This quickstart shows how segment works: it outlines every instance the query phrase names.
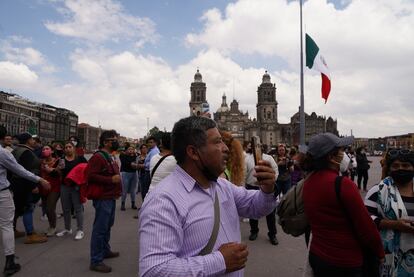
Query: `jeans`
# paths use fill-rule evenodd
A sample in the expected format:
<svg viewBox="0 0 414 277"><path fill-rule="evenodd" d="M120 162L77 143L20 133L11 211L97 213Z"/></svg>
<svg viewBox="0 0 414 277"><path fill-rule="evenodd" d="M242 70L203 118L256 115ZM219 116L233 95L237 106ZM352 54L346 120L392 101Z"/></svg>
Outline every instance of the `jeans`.
<svg viewBox="0 0 414 277"><path fill-rule="evenodd" d="M63 213L64 217L65 229L70 230L71 228L71 208L73 205L77 221L77 230L83 230L83 208L82 204L80 200L80 191L78 186L73 186L61 185L61 201Z"/></svg>
<svg viewBox="0 0 414 277"><path fill-rule="evenodd" d="M35 204L30 204L25 210L23 214L23 222L25 229L26 235L32 235L33 233L34 228L33 225L33 213Z"/></svg>
<svg viewBox="0 0 414 277"><path fill-rule="evenodd" d="M93 200L93 205L95 209L95 220L94 220L91 238L91 265L95 265L101 263L106 255L110 252L110 244L109 246L111 228L114 224L115 218L115 211L116 201L113 199L109 200Z"/></svg>
<svg viewBox="0 0 414 277"><path fill-rule="evenodd" d="M137 184L137 176L136 172L121 172L122 182L122 202L125 202L128 193L130 194L130 198L132 203L135 203L135 192Z"/></svg>
<svg viewBox="0 0 414 277"><path fill-rule="evenodd" d="M289 177L288 179L283 181L281 180L277 180L276 183L277 187L282 191L280 192L284 194L283 195L287 193L287 192L291 187L291 180Z"/></svg>
<svg viewBox="0 0 414 277"><path fill-rule="evenodd" d="M4 190L0 192L0 229L2 233L2 238L5 256L15 254L15 242L13 226L13 221L15 212L15 208L12 196L10 190Z"/></svg>

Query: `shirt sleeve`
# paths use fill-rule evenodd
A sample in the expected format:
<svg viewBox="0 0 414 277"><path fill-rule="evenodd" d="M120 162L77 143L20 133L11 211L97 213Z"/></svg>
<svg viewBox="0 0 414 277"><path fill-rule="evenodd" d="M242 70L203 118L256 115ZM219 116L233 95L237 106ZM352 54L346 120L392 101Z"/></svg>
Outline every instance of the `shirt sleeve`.
<svg viewBox="0 0 414 277"><path fill-rule="evenodd" d="M139 256L139 275L144 277L161 276L187 277L190 276L212 276L224 274L226 268L223 255L219 251L203 256L197 256L181 258L178 256L181 252L184 238L184 233L179 214L173 200L166 195L162 195L155 192L148 195L141 210L139 228Z"/></svg>
<svg viewBox="0 0 414 277"><path fill-rule="evenodd" d="M38 183L40 179L40 177L26 170L23 166L19 164L11 153L7 151L3 151L2 160L1 162L4 167L11 171L15 174L22 178L23 178L32 182Z"/></svg>
<svg viewBox="0 0 414 277"><path fill-rule="evenodd" d="M372 250L376 255L380 258L384 257L385 255L381 238L379 233L374 223L365 207L358 190L355 185L351 180L347 178L343 178L341 188L341 198L349 217L353 224L353 230L355 230L359 240Z"/></svg>
<svg viewBox="0 0 414 277"><path fill-rule="evenodd" d="M239 216L248 218L257 219L267 215L273 211L276 207L277 203L277 198L273 193L269 194L264 193L260 190L248 190L243 187L238 187L232 184L230 184Z"/></svg>

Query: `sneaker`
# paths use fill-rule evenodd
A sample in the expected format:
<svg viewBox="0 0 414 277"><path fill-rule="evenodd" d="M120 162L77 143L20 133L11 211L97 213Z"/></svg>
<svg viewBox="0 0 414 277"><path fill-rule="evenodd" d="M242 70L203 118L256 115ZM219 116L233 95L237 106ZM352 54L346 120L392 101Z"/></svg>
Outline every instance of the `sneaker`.
<svg viewBox="0 0 414 277"><path fill-rule="evenodd" d="M51 237L56 235L56 228L48 228L48 230L46 234L47 237Z"/></svg>
<svg viewBox="0 0 414 277"><path fill-rule="evenodd" d="M75 238L75 240L80 240L84 238L84 232L80 230L79 229L76 233Z"/></svg>
<svg viewBox="0 0 414 277"><path fill-rule="evenodd" d="M109 266L108 266L101 262L101 263L94 265L90 265L90 270L93 271L104 273L108 273L112 271L112 268Z"/></svg>
<svg viewBox="0 0 414 277"><path fill-rule="evenodd" d="M14 235L15 239L23 237L25 237L26 233L22 231L14 230Z"/></svg>
<svg viewBox="0 0 414 277"><path fill-rule="evenodd" d="M62 213L58 213L57 216L57 218L62 218L63 216L63 214Z"/></svg>
<svg viewBox="0 0 414 277"><path fill-rule="evenodd" d="M40 219L42 221L48 221L48 216L45 214L41 216Z"/></svg>
<svg viewBox="0 0 414 277"><path fill-rule="evenodd" d="M110 251L104 256L104 260L105 259L115 258L120 256L120 253L118 253L120 252Z"/></svg>
<svg viewBox="0 0 414 277"><path fill-rule="evenodd" d="M23 243L28 244L43 243L48 241L46 240L48 240L46 236L33 233L33 234L26 236L25 242Z"/></svg>
<svg viewBox="0 0 414 277"><path fill-rule="evenodd" d="M56 236L59 237L63 237L63 236L72 234L72 229L68 230L67 229L63 230L57 233Z"/></svg>
<svg viewBox="0 0 414 277"><path fill-rule="evenodd" d="M243 218L242 221L244 223L249 223L249 218Z"/></svg>

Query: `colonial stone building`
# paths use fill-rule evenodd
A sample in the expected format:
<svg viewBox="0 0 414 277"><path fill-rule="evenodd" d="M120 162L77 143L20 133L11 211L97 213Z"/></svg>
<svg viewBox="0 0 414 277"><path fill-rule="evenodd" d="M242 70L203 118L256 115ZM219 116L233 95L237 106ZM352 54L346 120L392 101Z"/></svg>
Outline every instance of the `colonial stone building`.
<svg viewBox="0 0 414 277"><path fill-rule="evenodd" d="M229 109L225 93L222 97L222 101L221 105L213 115L214 120L216 121L220 130L228 131L232 133L234 137L242 141L250 140L251 136L259 136L263 145L271 147L283 142L292 145L299 145L299 112L292 116L290 123L278 123L278 103L276 99L276 85L271 82L271 77L266 71L262 78L262 83L258 86L257 93L256 118L251 119L247 111L244 112L239 109L239 103L234 98ZM327 119L321 116L317 116L315 112L310 115L305 115L305 122L306 142L312 135L326 131L338 134L337 127L337 122L330 117ZM194 77L194 81L191 86L190 115L200 115L202 112L202 107L203 103L207 103L206 98L206 85L202 81L202 77L198 69Z"/></svg>

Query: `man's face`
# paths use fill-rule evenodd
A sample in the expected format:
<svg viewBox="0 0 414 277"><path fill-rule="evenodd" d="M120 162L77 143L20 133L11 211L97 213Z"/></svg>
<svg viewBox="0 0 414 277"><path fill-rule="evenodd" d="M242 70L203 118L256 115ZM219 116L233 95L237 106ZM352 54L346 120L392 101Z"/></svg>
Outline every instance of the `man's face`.
<svg viewBox="0 0 414 277"><path fill-rule="evenodd" d="M34 147L35 149L37 144L36 142L33 138L31 138L27 140L26 145L34 149Z"/></svg>
<svg viewBox="0 0 414 277"><path fill-rule="evenodd" d="M155 140L151 139L150 140L149 139L147 144L149 148L150 149L151 149L156 146L156 144Z"/></svg>
<svg viewBox="0 0 414 277"><path fill-rule="evenodd" d="M4 145L7 146L12 146L12 142L13 140L11 136L5 136L4 141Z"/></svg>
<svg viewBox="0 0 414 277"><path fill-rule="evenodd" d="M225 170L228 158L229 150L228 148L222 140L221 136L217 128L211 128L206 131L207 139L206 145L199 148L198 152L203 164L215 175L218 176Z"/></svg>

